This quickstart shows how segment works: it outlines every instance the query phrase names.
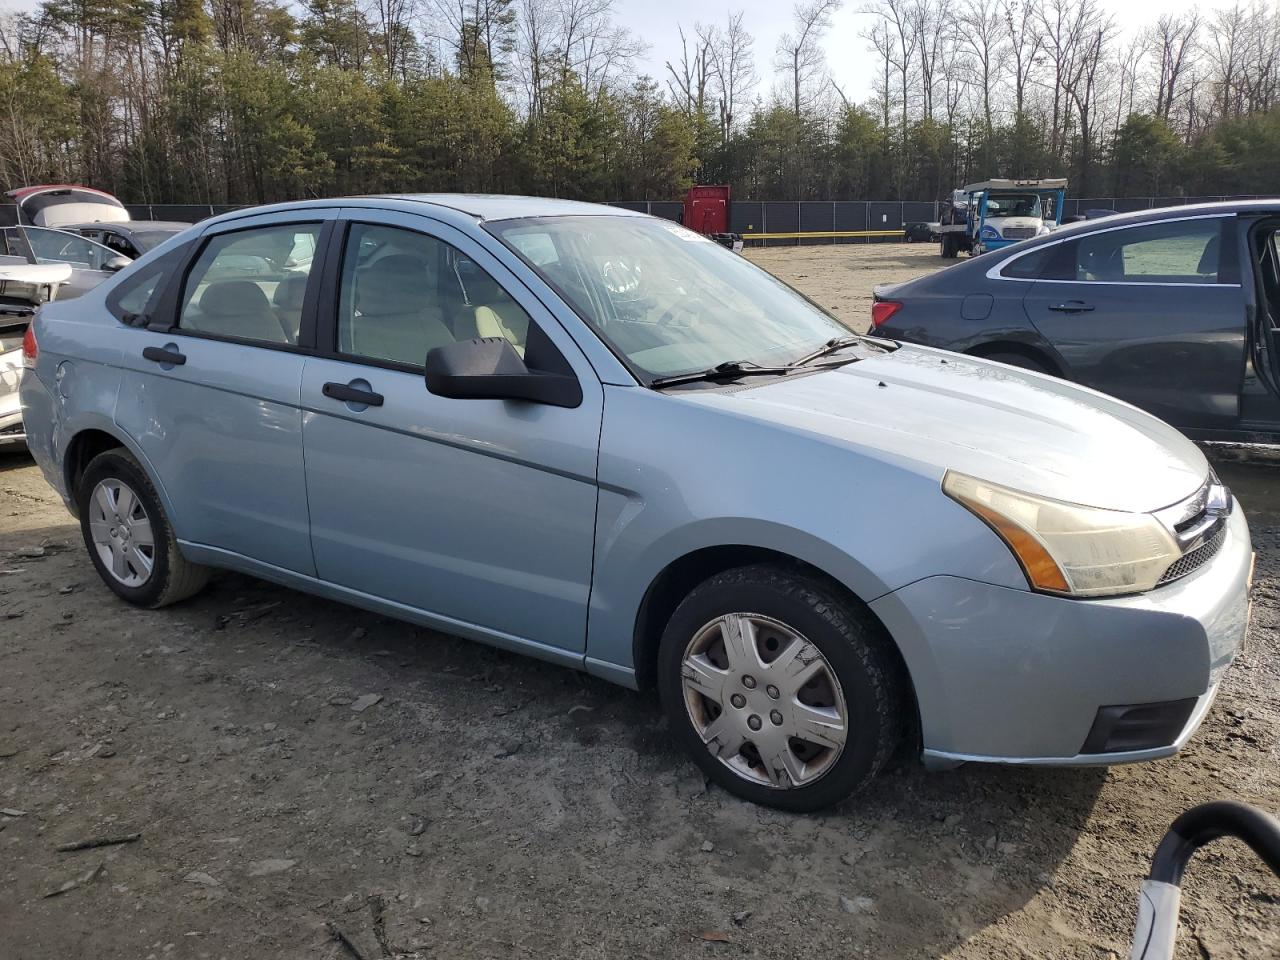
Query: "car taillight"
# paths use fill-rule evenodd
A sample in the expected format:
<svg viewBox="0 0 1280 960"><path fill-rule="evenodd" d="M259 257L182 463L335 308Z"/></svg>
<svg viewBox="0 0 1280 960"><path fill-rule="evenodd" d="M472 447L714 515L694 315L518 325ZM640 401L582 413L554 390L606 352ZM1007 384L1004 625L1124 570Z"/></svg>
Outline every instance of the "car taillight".
<svg viewBox="0 0 1280 960"><path fill-rule="evenodd" d="M894 301L874 301L872 307L872 323L873 327L880 327L890 319L903 306L902 303Z"/></svg>
<svg viewBox="0 0 1280 960"><path fill-rule="evenodd" d="M32 369L35 367L38 356L38 345L35 334L34 323L28 325L23 338L22 347L23 368Z"/></svg>

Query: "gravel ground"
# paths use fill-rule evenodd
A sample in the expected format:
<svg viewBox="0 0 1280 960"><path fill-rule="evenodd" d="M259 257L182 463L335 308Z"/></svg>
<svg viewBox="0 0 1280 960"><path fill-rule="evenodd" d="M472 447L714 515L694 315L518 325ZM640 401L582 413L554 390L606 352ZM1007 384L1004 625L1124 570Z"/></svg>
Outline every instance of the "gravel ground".
<svg viewBox="0 0 1280 960"><path fill-rule="evenodd" d="M929 775L911 765L890 771L865 794L822 816L791 816L744 804L708 785L671 746L655 700L566 671L230 574L192 601L160 612L139 612L115 600L93 573L72 520L26 457L0 455L0 958L137 958L634 957L795 957L1106 958L1126 955L1138 882L1168 821L1192 803L1228 795L1280 810L1280 494L1273 466L1223 465L1251 519L1258 555L1253 628L1207 722L1180 758L1130 768L1044 771L975 767ZM1201 854L1187 875L1180 958L1280 957L1280 887L1234 842ZM752 253L849 319L863 312L871 284L936 266L933 250L871 246ZM136 836L129 842L61 853L59 845Z"/></svg>

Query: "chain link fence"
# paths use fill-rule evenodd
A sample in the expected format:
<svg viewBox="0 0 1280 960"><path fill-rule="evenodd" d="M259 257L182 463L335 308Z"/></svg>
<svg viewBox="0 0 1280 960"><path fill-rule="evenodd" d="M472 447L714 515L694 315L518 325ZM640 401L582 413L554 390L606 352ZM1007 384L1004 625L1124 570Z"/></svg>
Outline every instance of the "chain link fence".
<svg viewBox="0 0 1280 960"><path fill-rule="evenodd" d="M906 224L936 222L941 204L935 201L865 201L732 201L729 219L729 230L742 235L753 245L773 246L903 241ZM1092 210L1129 212L1159 207L1264 197L1252 196L1225 196L1118 198L1067 198L1063 215L1070 218ZM134 220L161 220L193 222L249 206L206 204L125 204ZM684 205L679 201L616 201L612 205L675 221L680 221ZM0 226L16 224L18 216L15 205L0 205Z"/></svg>

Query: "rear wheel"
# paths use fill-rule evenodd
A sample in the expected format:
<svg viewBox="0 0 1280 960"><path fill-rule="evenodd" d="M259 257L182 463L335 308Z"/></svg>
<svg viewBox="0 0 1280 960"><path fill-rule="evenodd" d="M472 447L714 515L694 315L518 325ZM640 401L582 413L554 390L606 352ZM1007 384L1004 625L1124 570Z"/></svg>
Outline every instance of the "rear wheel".
<svg viewBox="0 0 1280 960"><path fill-rule="evenodd" d="M207 581L211 570L183 558L156 491L138 462L122 447L98 454L87 466L76 490L83 537L91 560L106 585L122 598L140 607L155 608L180 601L199 591Z"/></svg>
<svg viewBox="0 0 1280 960"><path fill-rule="evenodd" d="M760 565L729 570L704 582L680 604L667 626L659 650L659 687L668 721L694 760L713 781L746 800L794 811L812 811L831 805L864 786L884 767L906 733L904 684L882 628L822 579L783 566Z"/></svg>

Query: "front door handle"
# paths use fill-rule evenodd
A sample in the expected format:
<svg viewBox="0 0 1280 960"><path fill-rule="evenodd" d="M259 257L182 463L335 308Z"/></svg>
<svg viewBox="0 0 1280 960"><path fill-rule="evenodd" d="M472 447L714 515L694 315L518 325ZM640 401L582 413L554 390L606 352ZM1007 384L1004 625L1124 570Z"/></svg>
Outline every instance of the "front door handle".
<svg viewBox="0 0 1280 960"><path fill-rule="evenodd" d="M1076 300L1061 303L1048 305L1048 309L1055 312L1072 313L1076 313L1089 312L1094 310L1093 306L1082 301Z"/></svg>
<svg viewBox="0 0 1280 960"><path fill-rule="evenodd" d="M349 403L373 406L382 406L384 402L384 396L371 390L349 384L334 382L325 382L322 387L323 395L332 399Z"/></svg>
<svg viewBox="0 0 1280 960"><path fill-rule="evenodd" d="M143 353L144 358L157 363L172 365L182 365L186 363L186 356L171 346L161 347L149 346L144 348Z"/></svg>

